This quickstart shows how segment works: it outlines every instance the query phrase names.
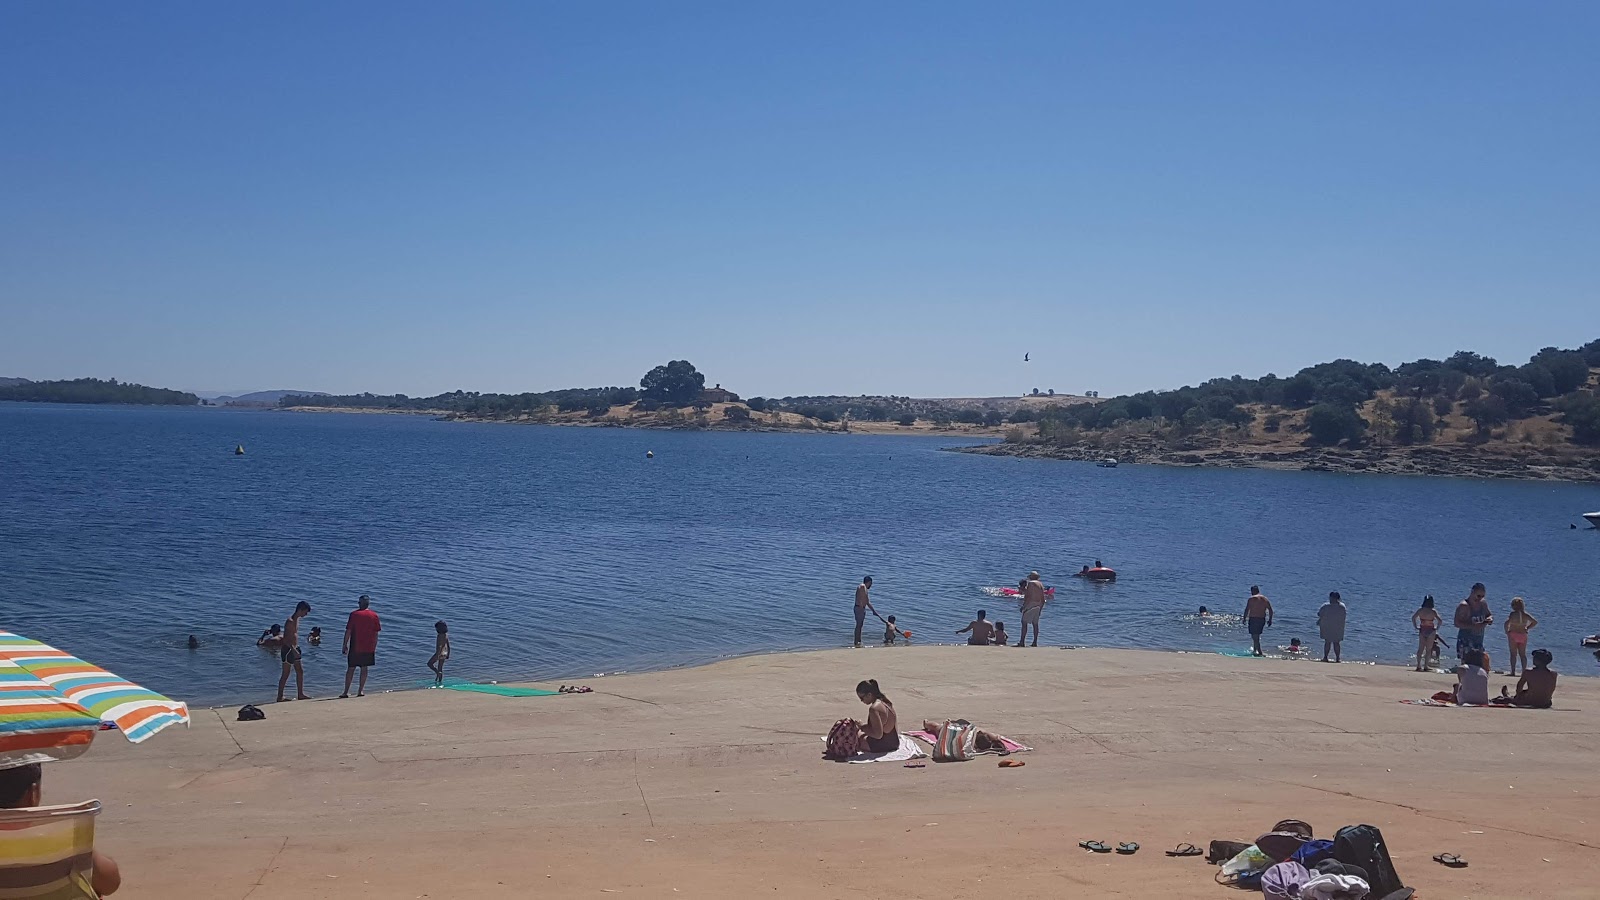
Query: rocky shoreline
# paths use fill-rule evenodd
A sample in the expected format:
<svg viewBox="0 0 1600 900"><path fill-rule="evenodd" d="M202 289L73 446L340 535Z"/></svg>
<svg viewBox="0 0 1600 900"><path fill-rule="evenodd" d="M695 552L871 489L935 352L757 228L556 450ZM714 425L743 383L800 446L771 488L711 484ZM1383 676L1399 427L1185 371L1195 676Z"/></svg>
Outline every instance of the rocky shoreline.
<svg viewBox="0 0 1600 900"><path fill-rule="evenodd" d="M1284 470L1537 480L1600 483L1600 457L1557 453L1529 447L1488 448L1465 445L1354 449L1332 448L1308 448L1292 450L1267 450L1238 445L1173 449L1158 446L1153 442L1130 442L1119 445L1090 444L1055 445L1029 441L949 449L986 455L1077 461L1098 461L1113 457L1120 462L1176 466L1238 468L1264 468Z"/></svg>

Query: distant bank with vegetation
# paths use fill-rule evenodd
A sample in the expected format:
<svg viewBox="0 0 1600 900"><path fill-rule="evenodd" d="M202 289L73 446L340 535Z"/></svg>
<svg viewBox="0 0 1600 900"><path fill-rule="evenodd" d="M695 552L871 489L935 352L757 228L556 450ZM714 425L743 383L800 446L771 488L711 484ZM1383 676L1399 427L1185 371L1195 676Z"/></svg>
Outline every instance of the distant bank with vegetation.
<svg viewBox="0 0 1600 900"><path fill-rule="evenodd" d="M1600 339L1574 349L1544 348L1520 365L1503 365L1493 358L1463 350L1443 360L1420 359L1394 366L1341 359L1308 367L1285 379L1272 374L1252 379L1236 375L1170 391L1146 392L1075 405L1042 407L1033 426L1013 428L1002 445L970 449L982 453L1084 460L1105 459L1185 465L1257 466L1309 469L1600 481Z"/></svg>
<svg viewBox="0 0 1600 900"><path fill-rule="evenodd" d="M115 379L104 380L93 378L50 381L31 381L20 378L0 378L0 401L46 402L50 403L160 405L192 406L200 402L198 397L191 393L122 382Z"/></svg>
<svg viewBox="0 0 1600 900"><path fill-rule="evenodd" d="M573 388L543 392L495 393L456 391L425 397L411 397L403 394L289 395L278 400L281 408L301 410L356 410L428 414L449 420L622 427L720 430L966 434L1000 436L1007 424L1035 419L1028 409L1047 402L1057 406L1086 401L1082 398L1042 394L1020 398L924 399L890 396L812 396L745 399L718 384L707 389L704 376L689 361L677 360L650 369L636 387Z"/></svg>

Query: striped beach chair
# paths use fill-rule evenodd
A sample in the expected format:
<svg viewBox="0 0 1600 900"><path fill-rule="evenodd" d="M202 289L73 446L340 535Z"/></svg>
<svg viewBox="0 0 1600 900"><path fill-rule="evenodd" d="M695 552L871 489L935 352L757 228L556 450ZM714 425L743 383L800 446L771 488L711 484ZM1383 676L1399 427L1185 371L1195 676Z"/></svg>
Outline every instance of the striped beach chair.
<svg viewBox="0 0 1600 900"><path fill-rule="evenodd" d="M101 802L94 800L75 805L0 810L0 900L96 900L97 896L92 887L95 818L101 810Z"/></svg>

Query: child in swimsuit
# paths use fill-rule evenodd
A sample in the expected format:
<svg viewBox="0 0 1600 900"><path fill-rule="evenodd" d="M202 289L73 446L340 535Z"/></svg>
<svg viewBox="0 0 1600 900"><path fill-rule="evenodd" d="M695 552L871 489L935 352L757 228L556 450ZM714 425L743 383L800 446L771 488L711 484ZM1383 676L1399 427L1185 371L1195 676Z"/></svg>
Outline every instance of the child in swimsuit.
<svg viewBox="0 0 1600 900"><path fill-rule="evenodd" d="M896 617L892 615L885 620L884 646L890 646L894 644L899 636L895 625Z"/></svg>
<svg viewBox="0 0 1600 900"><path fill-rule="evenodd" d="M1008 636L1005 631L1005 627L1003 622L996 622L994 631L993 640L996 645L1005 645L1008 641Z"/></svg>
<svg viewBox="0 0 1600 900"><path fill-rule="evenodd" d="M1415 665L1415 670L1421 672L1426 670L1430 658L1436 656L1435 641L1442 618L1434 606L1435 602L1433 596L1429 595L1424 598L1421 607L1413 614L1413 624L1418 633L1418 641Z"/></svg>
<svg viewBox="0 0 1600 900"><path fill-rule="evenodd" d="M1503 626L1508 640L1510 661L1508 675L1516 675L1519 660L1525 673L1528 668L1526 649L1530 629L1538 624L1537 620L1525 611L1523 598L1515 597L1511 602L1512 609Z"/></svg>
<svg viewBox="0 0 1600 900"><path fill-rule="evenodd" d="M448 625L441 620L436 622L435 628L437 633L435 653L431 656L427 663L428 668L436 674L435 685L442 684L444 664L449 659L451 648L448 632Z"/></svg>

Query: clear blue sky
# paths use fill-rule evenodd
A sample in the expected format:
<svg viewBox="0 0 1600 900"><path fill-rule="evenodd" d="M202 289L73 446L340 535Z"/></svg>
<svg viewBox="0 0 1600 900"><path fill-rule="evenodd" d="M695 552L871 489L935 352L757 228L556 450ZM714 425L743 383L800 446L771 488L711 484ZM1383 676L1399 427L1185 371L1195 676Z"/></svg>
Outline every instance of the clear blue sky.
<svg viewBox="0 0 1600 900"><path fill-rule="evenodd" d="M1575 345L1600 335L1600 8L1594 2L1120 3L383 2L90 4L16 1L0 7L0 375L48 378L90 374L189 389L294 388L351 391L531 390L633 382L654 363L688 357L711 379L747 394L887 393L936 396L1171 387L1217 375L1281 373L1338 356L1392 362L1469 347L1519 362L1542 345Z"/></svg>

